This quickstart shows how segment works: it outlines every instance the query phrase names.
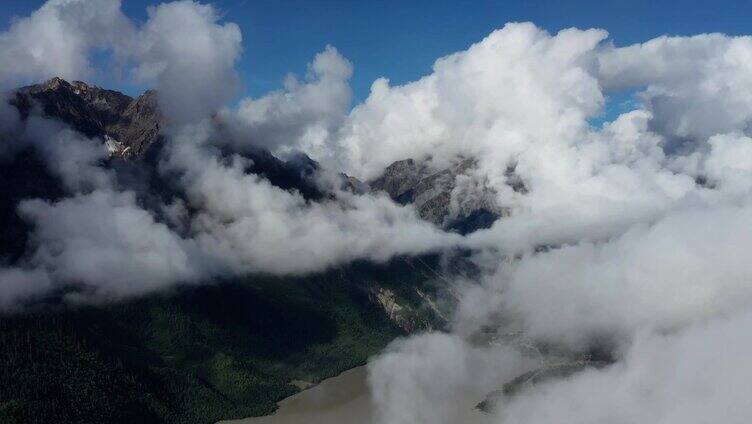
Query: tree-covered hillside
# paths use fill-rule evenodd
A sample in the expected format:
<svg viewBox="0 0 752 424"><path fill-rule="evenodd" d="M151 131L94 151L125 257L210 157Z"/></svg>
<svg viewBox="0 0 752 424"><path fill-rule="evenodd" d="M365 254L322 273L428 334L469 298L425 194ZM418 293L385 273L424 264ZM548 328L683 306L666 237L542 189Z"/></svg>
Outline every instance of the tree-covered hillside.
<svg viewBox="0 0 752 424"><path fill-rule="evenodd" d="M102 306L75 307L50 305L0 319L0 423L148 423L152 422L209 423L224 419L266 414L274 410L275 402L300 390L290 383L296 380L314 382L361 364L402 333L373 302L369 289L377 280L382 287L391 287L403 303L411 304L406 288L427 277L407 261L399 260L385 266L357 264L307 278L276 278L254 277L195 287L183 287L170 293Z"/></svg>

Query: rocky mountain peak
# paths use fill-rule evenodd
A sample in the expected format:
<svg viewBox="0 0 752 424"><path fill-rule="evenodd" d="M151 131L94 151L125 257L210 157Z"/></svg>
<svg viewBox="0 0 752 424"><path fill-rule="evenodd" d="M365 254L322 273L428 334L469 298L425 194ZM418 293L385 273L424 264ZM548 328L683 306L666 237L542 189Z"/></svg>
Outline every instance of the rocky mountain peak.
<svg viewBox="0 0 752 424"><path fill-rule="evenodd" d="M375 190L384 191L397 202L404 204L412 202L414 194L414 190L421 180L428 176L431 172L425 162L418 162L413 159L409 158L403 160L397 161L388 166L384 171L381 176L369 182L369 185Z"/></svg>
<svg viewBox="0 0 752 424"><path fill-rule="evenodd" d="M104 140L113 155L122 156L142 154L152 145L159 140L159 133L163 118L159 111L156 93L150 90L135 99L117 91L104 89L81 81L68 82L62 78L56 77L42 83L20 88L16 90L10 102L18 109L25 120L34 108L39 108L44 116L58 119L70 125L76 130L90 137L99 137Z"/></svg>
<svg viewBox="0 0 752 424"><path fill-rule="evenodd" d="M135 99L125 94L91 85L81 81L68 82L61 78L57 77L44 82L16 89L11 95L10 103L16 107L24 120L33 112L61 121L88 137L101 139L112 157L150 162L146 167L154 167L153 160L163 137L160 132L165 123L159 106L158 91L148 90ZM317 187L313 177L318 165L305 155L294 156L283 162L264 149L257 148L244 152L245 156L250 159L252 164L248 171L265 177L274 185L287 190L297 190L308 199L320 198L322 194Z"/></svg>
<svg viewBox="0 0 752 424"><path fill-rule="evenodd" d="M56 90L62 87L69 87L71 86L68 82L61 78L56 76L47 81L40 84L36 87L43 90ZM35 87L34 85L30 87Z"/></svg>
<svg viewBox="0 0 752 424"><path fill-rule="evenodd" d="M497 205L495 192L481 181L459 187L458 184L461 180L473 182L472 172L477 166L477 161L472 158L458 158L454 163L444 169L436 169L430 166L428 161L417 161L413 159L407 159L394 162L385 169L381 176L369 182L370 190L386 192L393 200L402 204L413 204L421 217L441 227L465 233L488 227L499 217L508 214L507 209Z"/></svg>

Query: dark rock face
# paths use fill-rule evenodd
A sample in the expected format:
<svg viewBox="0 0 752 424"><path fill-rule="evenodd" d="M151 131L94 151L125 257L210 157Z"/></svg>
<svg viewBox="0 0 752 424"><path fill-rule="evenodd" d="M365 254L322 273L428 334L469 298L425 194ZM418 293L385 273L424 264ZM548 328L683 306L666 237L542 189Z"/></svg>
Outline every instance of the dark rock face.
<svg viewBox="0 0 752 424"><path fill-rule="evenodd" d="M252 160L252 164L248 171L252 173L260 175L269 180L271 184L286 190L297 190L306 200L320 200L325 196L315 183L315 175L318 170L319 165L303 153L283 161L271 154L268 150L260 149L251 149L242 154Z"/></svg>
<svg viewBox="0 0 752 424"><path fill-rule="evenodd" d="M481 229L490 228L500 215L493 211L484 208L480 208L472 211L467 215L449 220L445 225L446 229L465 235Z"/></svg>
<svg viewBox="0 0 752 424"><path fill-rule="evenodd" d="M134 100L129 103L117 123L109 129L112 137L131 150L133 155L138 155L142 154L159 139L160 124L162 120L162 116L158 108L157 94L154 90L149 90Z"/></svg>
<svg viewBox="0 0 752 424"><path fill-rule="evenodd" d="M430 174L429 169L424 164L416 162L412 159L406 159L393 163L385 169L382 175L369 183L370 187L374 190L386 192L394 200L402 204L410 203L414 200L415 190L416 186L426 177Z"/></svg>
<svg viewBox="0 0 752 424"><path fill-rule="evenodd" d="M368 184L373 191L384 191L399 204L413 204L421 217L443 228L465 234L484 228L490 227L496 219L508 213L506 209L502 208L495 204L495 194L490 188L484 187L478 193L454 193L459 177L468 175L477 165L475 159L462 159L446 169L432 169L424 162L418 162L412 159L398 161L387 167L382 175ZM457 205L452 208L453 194ZM456 199L457 195L464 199Z"/></svg>
<svg viewBox="0 0 752 424"><path fill-rule="evenodd" d="M158 109L156 92L148 91L136 99L115 91L104 89L78 81L70 83L59 78L54 78L44 83L25 87L16 90L10 101L19 111L23 119L27 118L35 106L39 107L45 116L56 118L70 125L76 130L89 137L103 137L108 143L108 147L114 156L129 156L142 154L152 145L159 140L159 130L163 118Z"/></svg>
<svg viewBox="0 0 752 424"><path fill-rule="evenodd" d="M361 195L369 192L370 188L367 184L354 177L342 173L340 174L341 180L340 189L343 190L349 191L353 193Z"/></svg>

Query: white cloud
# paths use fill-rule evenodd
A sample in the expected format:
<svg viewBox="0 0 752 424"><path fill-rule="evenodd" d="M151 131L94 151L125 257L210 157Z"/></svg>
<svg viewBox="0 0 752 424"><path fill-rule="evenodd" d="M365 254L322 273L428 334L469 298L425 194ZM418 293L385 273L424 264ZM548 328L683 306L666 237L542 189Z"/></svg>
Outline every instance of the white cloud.
<svg viewBox="0 0 752 424"><path fill-rule="evenodd" d="M668 138L667 147L668 151L692 149L714 134L748 130L752 114L752 106L748 100L752 92L752 38L747 36L741 37L730 37L720 34L703 34L691 37L660 37L643 43L621 48L606 49L598 58L599 79L606 89L645 88L641 96L645 105L655 116L650 126Z"/></svg>
<svg viewBox="0 0 752 424"><path fill-rule="evenodd" d="M212 5L205 5L189 0L181 0L148 8L149 18L129 45L127 57L136 62L134 76L139 81L155 84L159 91L160 105L166 115L176 124L189 123L208 116L216 111L234 96L239 82L234 66L240 55L242 38L240 28L234 23L219 23L221 16Z"/></svg>
<svg viewBox="0 0 752 424"><path fill-rule="evenodd" d="M67 189L73 193L89 191L98 188L112 188L114 175L101 167L102 163L108 156L107 150L101 139L90 139L56 121L31 115L24 123L24 130L20 136L28 143L32 145L41 153L51 172L61 179Z"/></svg>
<svg viewBox="0 0 752 424"><path fill-rule="evenodd" d="M483 161L503 166L528 145L547 141L555 137L566 143L581 131L584 118L597 111L603 101L597 81L588 71L592 61L588 54L607 34L602 30L566 30L553 37L531 24L508 24L466 50L437 60L432 74L403 86L391 87L386 79L375 80L368 99L352 111L332 148L337 156L331 160L351 174L361 177L373 177L391 162L409 157L417 159L430 156L439 163L451 160L455 155L477 156Z"/></svg>
<svg viewBox="0 0 752 424"><path fill-rule="evenodd" d="M8 89L21 83L32 83L55 76L71 79L84 79L97 73L90 57L96 52L111 52L125 71L129 70L135 82L151 84L158 88L161 107L167 116L177 125L205 117L215 112L235 95L239 82L234 66L242 50L242 37L239 27L233 23L220 23L221 16L214 6L187 0L175 1L148 8L148 20L139 27L121 12L121 0L50 0L28 17L17 19L6 32L0 34L0 89Z"/></svg>
<svg viewBox="0 0 752 424"><path fill-rule="evenodd" d="M472 345L455 336L436 333L420 335L394 342L385 352L368 365L369 381L377 414L376 421L391 424L492 422L488 420L483 421L484 414L474 409L479 399L505 382L534 365L534 361L523 357L520 353L508 348L483 348Z"/></svg>
<svg viewBox="0 0 752 424"><path fill-rule="evenodd" d="M741 424L748 421L750 412L745 390L752 367L748 357L752 342L748 329L752 323L752 315L748 312L726 319L720 319L670 335L641 334L628 350L622 362L600 371L587 371L567 379L536 386L503 405L497 422L513 424L572 423L589 424L609 422L678 424L716 422Z"/></svg>
<svg viewBox="0 0 752 424"><path fill-rule="evenodd" d="M113 172L100 166L105 153L103 144L86 138L53 121L32 116L26 122L25 139L39 150L52 173L60 177L73 196L58 201L26 200L19 204L20 215L33 226L28 256L16 268L3 269L2 304L7 305L67 285L79 287L82 291L66 295L70 300L92 302L111 301L164 289L175 284L207 282L214 278L258 272L281 275L316 272L357 259L385 261L397 254L416 254L456 243L460 237L444 233L418 218L413 209L396 205L385 196L358 195L337 191L337 198L320 202L307 202L299 193L282 190L259 176L245 173L249 161L236 154L229 160L222 159L208 141L213 128L209 123L187 126L170 136L161 169L178 179L173 182L184 187L188 199L157 207L174 228L157 220L157 213L142 206L135 193L118 188Z"/></svg>
<svg viewBox="0 0 752 424"><path fill-rule="evenodd" d="M603 338L629 338L638 331L646 329L666 330L685 326L695 321L735 310L752 302L752 268L744 253L752 244L752 232L747 230L745 223L752 219L752 207L745 205L737 207L694 208L674 212L650 226L636 226L617 238L603 243L584 243L526 257L510 267L502 270L496 278L495 288L503 291L503 299L500 309L521 320L530 337L582 347Z"/></svg>
<svg viewBox="0 0 752 424"><path fill-rule="evenodd" d="M393 159L430 157L435 162L445 162L460 154L480 157L480 172L497 190L500 203L512 207L512 216L498 221L492 229L469 235L464 245L499 252L482 283L464 290L454 325L456 333L466 335L491 322L512 330L523 329L534 341L577 351L595 347L610 348L620 360L640 334L673 331L750 307L752 270L744 256L752 240L746 228L750 220L749 137L750 43L748 37L728 37L720 34L658 39L621 49L602 43L603 32L568 30L553 36L528 25L509 25L464 52L439 60L432 74L402 87L389 87L385 80L375 83L370 98L351 113L336 144L354 169L372 176ZM622 422L675 422L672 414L662 415L676 399L658 399L653 409L638 411L639 402L610 414L578 416L577 400L563 392L571 387L564 381L555 399L539 396L504 417L511 422L589 422L616 420ZM607 91L636 89L642 102L601 129L590 126L586 119L597 114ZM422 389L429 393L454 388L468 376L447 374L417 366L412 372L427 373L416 378L443 386ZM528 190L527 194L512 193L505 185L504 171L511 163ZM412 415L429 414L431 406L416 402ZM621 397L603 399L613 410ZM561 247L546 252L532 253L539 246ZM388 408L389 395L380 395L381 408ZM538 404L554 404L562 410L539 408ZM736 397L728 398L734 408L743 408ZM493 253L483 252L484 265Z"/></svg>
<svg viewBox="0 0 752 424"><path fill-rule="evenodd" d="M711 137L708 141L710 148L710 152L705 158L701 173L712 181L720 185L719 189L735 191L743 195L749 194L750 186L749 181L752 171L752 138L735 134L722 134Z"/></svg>
<svg viewBox="0 0 752 424"><path fill-rule="evenodd" d="M352 74L352 65L333 46L327 46L324 51L316 55L308 70L305 80L300 82L294 75L288 75L284 90L275 91L257 99L244 99L234 110L225 110L221 117L233 136L226 142L234 143L236 147L261 146L278 153L300 150L317 157L328 155L329 147L327 143L344 118L350 105L352 94L348 81Z"/></svg>
<svg viewBox="0 0 752 424"><path fill-rule="evenodd" d="M192 232L205 250L229 263L239 272L266 272L280 274L312 272L355 259L367 258L383 262L396 254L413 254L438 248L458 242L457 236L444 233L427 223L420 220L413 209L399 206L384 196L361 195L339 192L337 201L307 202L299 193L282 190L256 175L244 173L248 161L237 154L229 160L221 160L216 151L208 145L208 128L192 125L174 136L164 166L166 170L178 173L192 205L201 210L192 222Z"/></svg>
<svg viewBox="0 0 752 424"><path fill-rule="evenodd" d="M110 47L121 37L127 39L132 31L131 23L120 10L121 0L50 0L29 16L15 20L7 31L0 34L0 89L10 89L14 84L34 82L56 76L73 79L80 79L92 75L93 71L90 58L93 49Z"/></svg>
<svg viewBox="0 0 752 424"><path fill-rule="evenodd" d="M21 268L12 267L10 268L0 268L0 312L21 310L23 306L23 302L45 293L54 287L51 278L44 270L34 269L30 270Z"/></svg>
<svg viewBox="0 0 752 424"><path fill-rule="evenodd" d="M23 217L33 223L35 227L31 243L36 248L28 263L38 269L46 270L57 283L83 285L84 291L75 296L87 300L118 300L124 297L147 293L177 282L194 282L204 275L206 265L188 241L178 238L166 225L156 222L152 215L137 205L134 193L96 190L88 194L81 194L51 204L40 200L29 200L21 203L19 210Z"/></svg>

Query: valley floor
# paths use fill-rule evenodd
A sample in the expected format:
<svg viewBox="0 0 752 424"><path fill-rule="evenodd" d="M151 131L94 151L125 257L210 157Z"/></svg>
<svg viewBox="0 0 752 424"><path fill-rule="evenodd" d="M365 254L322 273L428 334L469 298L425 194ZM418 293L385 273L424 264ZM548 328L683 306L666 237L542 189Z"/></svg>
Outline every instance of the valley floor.
<svg viewBox="0 0 752 424"><path fill-rule="evenodd" d="M296 394L279 402L279 408L273 415L230 421L225 421L220 424L308 424L315 423L338 424L374 424L378 422L376 407L373 402L367 379L367 369L365 365L344 372L337 376L325 380L316 386ZM478 411L475 407L479 398L475 394L457 393L457 407L455 422L466 424L489 424L493 422L493 417Z"/></svg>
<svg viewBox="0 0 752 424"><path fill-rule="evenodd" d="M365 365L346 371L339 375L323 381L319 384L283 400L279 404L279 409L272 415L225 422L222 424L308 424L314 422L334 424L349 424L354 423L369 424L373 422L374 410L367 384L367 374Z"/></svg>
<svg viewBox="0 0 752 424"><path fill-rule="evenodd" d="M371 288L376 281L399 297L404 288L415 287L424 278L402 262L375 266L355 265L304 278L272 278L256 276L193 287L184 287L167 293L101 306L61 306L55 299L22 314L0 316L0 424L11 423L206 423L271 414L278 408L276 403L301 391L304 382L315 383L362 365L397 337L405 334L373 299ZM315 388L304 393L316 393Z"/></svg>

